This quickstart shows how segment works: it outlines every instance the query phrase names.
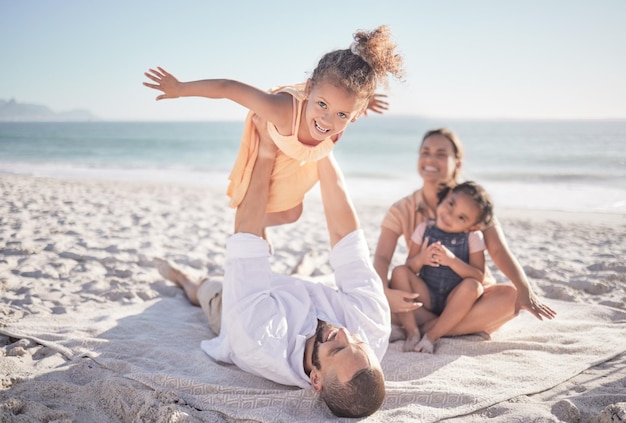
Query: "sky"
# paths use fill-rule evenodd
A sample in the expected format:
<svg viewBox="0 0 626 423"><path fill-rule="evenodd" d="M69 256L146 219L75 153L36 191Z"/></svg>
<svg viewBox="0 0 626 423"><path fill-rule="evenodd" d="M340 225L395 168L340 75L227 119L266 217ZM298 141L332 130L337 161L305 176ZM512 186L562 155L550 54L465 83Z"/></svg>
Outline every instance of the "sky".
<svg viewBox="0 0 626 423"><path fill-rule="evenodd" d="M143 86L145 70L160 65L183 81L213 78L235 79L263 89L306 80L324 52L349 47L354 31L388 24L406 64L406 81L392 83L389 89L390 115L410 115L464 119L626 119L626 0L441 0L435 1L411 0L320 0L315 2L226 0L181 0L165 2L137 0L54 0L0 0L0 99L45 105L57 112L86 108L102 120L243 120L246 110L230 101L195 98L154 101L157 92Z"/></svg>

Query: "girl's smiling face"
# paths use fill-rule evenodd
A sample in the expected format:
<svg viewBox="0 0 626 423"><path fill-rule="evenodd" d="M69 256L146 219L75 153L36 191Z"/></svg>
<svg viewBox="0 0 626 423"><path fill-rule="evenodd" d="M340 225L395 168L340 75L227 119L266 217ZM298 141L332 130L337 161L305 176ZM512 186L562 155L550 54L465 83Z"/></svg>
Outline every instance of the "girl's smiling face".
<svg viewBox="0 0 626 423"><path fill-rule="evenodd" d="M305 125L313 140L320 141L344 131L348 124L355 121L357 117L361 114L366 104L366 100L360 99L345 90L323 80L312 86L310 82L307 82L306 89L308 96L307 102L303 117Z"/></svg>
<svg viewBox="0 0 626 423"><path fill-rule="evenodd" d="M462 192L450 192L441 202L438 206L436 212L436 226L443 231L451 233L463 233L472 230L478 229L478 222L481 212L480 208L470 196Z"/></svg>

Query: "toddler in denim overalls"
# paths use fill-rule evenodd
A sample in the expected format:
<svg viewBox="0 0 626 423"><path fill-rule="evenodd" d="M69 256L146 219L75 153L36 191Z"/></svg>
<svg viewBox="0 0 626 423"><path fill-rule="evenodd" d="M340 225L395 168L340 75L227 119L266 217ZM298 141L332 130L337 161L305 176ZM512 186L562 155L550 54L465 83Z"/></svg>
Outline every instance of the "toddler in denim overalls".
<svg viewBox="0 0 626 423"><path fill-rule="evenodd" d="M431 303L430 311L437 315L442 313L448 296L453 289L464 279L456 273L448 266L425 266L420 270L419 275L424 281L428 287ZM430 222L427 227L420 243L421 244L428 238L428 245L439 242L454 254L458 258L467 263L469 262L469 233L447 233L435 226L434 222Z"/></svg>
<svg viewBox="0 0 626 423"><path fill-rule="evenodd" d="M420 293L418 300L424 305L417 310L398 314L407 338L403 347L403 351L411 351L432 353L439 338L453 332L454 327L465 317L476 301L484 292L483 284L485 270L484 241L480 228L491 221L493 214L493 207L489 196L480 185L469 181L452 188L444 188L440 193L435 220L419 224L411 238L414 243L411 248L405 265L396 267L392 273L391 288ZM425 333L422 337L418 324Z"/></svg>

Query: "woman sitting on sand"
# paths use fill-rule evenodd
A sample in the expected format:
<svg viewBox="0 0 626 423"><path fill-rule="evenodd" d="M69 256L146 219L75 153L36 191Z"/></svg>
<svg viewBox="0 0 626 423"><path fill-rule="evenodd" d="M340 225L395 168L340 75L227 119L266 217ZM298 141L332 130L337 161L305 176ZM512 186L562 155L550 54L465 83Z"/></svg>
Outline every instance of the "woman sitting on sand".
<svg viewBox="0 0 626 423"><path fill-rule="evenodd" d="M437 317L421 306L417 294L389 287L389 274L390 266L400 235L404 236L408 251L412 245L411 236L420 223L435 219L435 212L438 201L438 193L442 186L453 186L459 183L459 176L462 164L463 152L461 142L452 131L445 129L438 129L427 132L424 136L419 150L418 171L423 180L423 187L393 204L381 224L381 230L374 256L374 267L381 278L392 313L392 322L395 326L400 324L397 314L415 310L415 317L418 325L435 322ZM486 247L493 262L514 284L498 284L488 270L483 283L485 292L474 304L463 320L443 335L450 336L477 333L483 333L488 336L518 314L521 309L529 311L539 319L545 318L552 319L556 314L551 308L541 302L532 291L524 271L509 250L499 223L495 217L490 224L482 227ZM392 333L392 341L404 336L404 332L395 327Z"/></svg>

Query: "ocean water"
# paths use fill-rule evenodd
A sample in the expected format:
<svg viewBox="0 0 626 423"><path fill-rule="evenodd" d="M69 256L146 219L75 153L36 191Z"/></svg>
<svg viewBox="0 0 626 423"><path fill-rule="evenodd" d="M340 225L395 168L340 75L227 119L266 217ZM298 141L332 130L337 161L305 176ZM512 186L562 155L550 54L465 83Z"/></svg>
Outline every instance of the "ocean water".
<svg viewBox="0 0 626 423"><path fill-rule="evenodd" d="M354 198L388 204L420 187L420 180L416 172L417 150L423 134L434 127L449 127L460 136L465 149L464 176L482 184L491 192L497 207L626 214L626 121L462 121L423 119L411 117L370 116L350 125L335 149L335 154L346 176L348 187ZM0 172L50 177L169 182L226 188L228 173L236 156L242 131L242 122L37 122L0 122Z"/></svg>

